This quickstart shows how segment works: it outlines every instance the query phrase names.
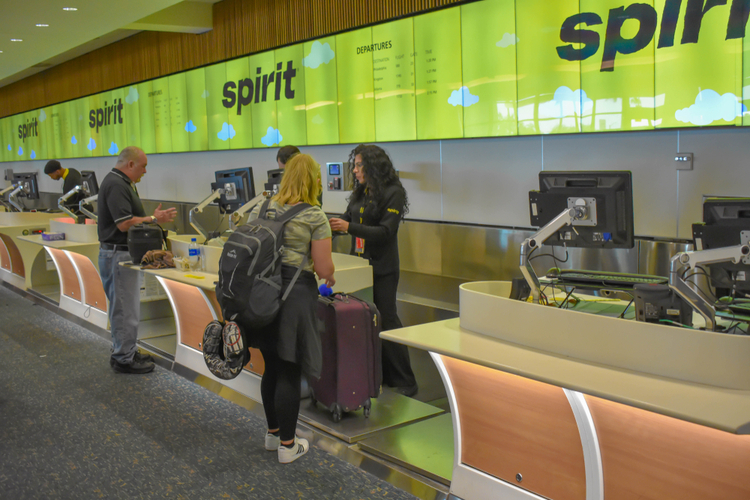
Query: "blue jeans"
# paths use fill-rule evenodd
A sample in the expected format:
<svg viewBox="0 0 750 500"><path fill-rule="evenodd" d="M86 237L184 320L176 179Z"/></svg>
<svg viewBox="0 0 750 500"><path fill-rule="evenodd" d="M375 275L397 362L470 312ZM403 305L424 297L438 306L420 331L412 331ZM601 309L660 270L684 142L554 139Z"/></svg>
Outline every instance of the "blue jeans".
<svg viewBox="0 0 750 500"><path fill-rule="evenodd" d="M105 293L109 302L108 313L113 344L112 358L123 364L131 364L137 349L136 343L140 318L140 272L118 265L124 261L132 261L128 251L100 249L99 258L99 268Z"/></svg>

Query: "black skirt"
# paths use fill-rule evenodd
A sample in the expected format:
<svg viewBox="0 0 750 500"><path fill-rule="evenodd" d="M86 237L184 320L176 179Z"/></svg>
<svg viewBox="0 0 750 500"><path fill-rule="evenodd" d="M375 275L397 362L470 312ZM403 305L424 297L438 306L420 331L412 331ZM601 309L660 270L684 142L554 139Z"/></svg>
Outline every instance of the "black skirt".
<svg viewBox="0 0 750 500"><path fill-rule="evenodd" d="M317 300L319 295L316 278L312 272L302 271L285 301L282 305L279 314L273 323L266 327L252 333L249 342L252 347L267 350L276 350L279 357L283 360L299 364L306 375L319 379L322 365L322 349L320 337L320 322L317 317ZM295 267L282 265L282 274L283 289L284 291L298 269Z"/></svg>

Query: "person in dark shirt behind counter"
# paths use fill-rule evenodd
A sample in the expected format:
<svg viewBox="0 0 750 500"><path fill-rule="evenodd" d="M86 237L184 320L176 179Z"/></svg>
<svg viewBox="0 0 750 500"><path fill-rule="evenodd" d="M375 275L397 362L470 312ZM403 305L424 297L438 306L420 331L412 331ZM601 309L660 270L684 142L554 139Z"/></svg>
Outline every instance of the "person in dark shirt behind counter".
<svg viewBox="0 0 750 500"><path fill-rule="evenodd" d="M63 168L60 162L56 160L49 160L44 168L44 173L54 180L64 179L62 191L63 195L74 189L77 186L82 184L82 177L79 171L73 168ZM66 200L65 206L73 212L78 214L79 208L79 202L87 196L82 190Z"/></svg>
<svg viewBox="0 0 750 500"><path fill-rule="evenodd" d="M350 153L349 161L356 179L354 188L345 213L341 218L330 218L331 230L347 232L353 236L352 253L368 259L373 269L373 300L381 315L383 331L403 327L396 310L396 296L400 273L397 232L400 224L408 210L407 194L401 183L389 157L383 149L374 145L359 145ZM394 388L401 394L412 396L418 392L418 386L412 370L407 346L389 341L382 340L383 383Z"/></svg>

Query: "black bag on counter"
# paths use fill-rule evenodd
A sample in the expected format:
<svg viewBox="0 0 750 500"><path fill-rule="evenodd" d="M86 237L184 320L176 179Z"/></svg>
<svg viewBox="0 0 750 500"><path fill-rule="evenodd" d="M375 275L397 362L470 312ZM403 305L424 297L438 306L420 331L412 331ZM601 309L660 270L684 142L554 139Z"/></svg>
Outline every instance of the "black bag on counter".
<svg viewBox="0 0 750 500"><path fill-rule="evenodd" d="M129 228L127 240L128 248L133 264L140 264L143 257L149 250L163 250L165 237L164 232L160 226L155 224L137 224Z"/></svg>

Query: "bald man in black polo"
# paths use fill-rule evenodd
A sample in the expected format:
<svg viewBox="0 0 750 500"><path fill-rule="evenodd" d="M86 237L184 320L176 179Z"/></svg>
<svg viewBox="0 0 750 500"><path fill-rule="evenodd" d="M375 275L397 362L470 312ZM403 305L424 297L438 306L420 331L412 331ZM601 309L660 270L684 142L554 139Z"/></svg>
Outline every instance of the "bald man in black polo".
<svg viewBox="0 0 750 500"><path fill-rule="evenodd" d="M139 271L120 266L120 262L131 261L127 243L128 229L137 224L149 222L167 223L173 221L176 215L176 208L161 209L161 203L150 217L146 215L135 186L146 172L147 158L141 149L132 146L124 148L118 157L116 165L101 183L98 200L98 232L100 244L99 267L105 292L109 302L109 314L113 347L110 364L114 371L124 373L147 373L155 369L152 357L139 354L136 344L140 314Z"/></svg>

